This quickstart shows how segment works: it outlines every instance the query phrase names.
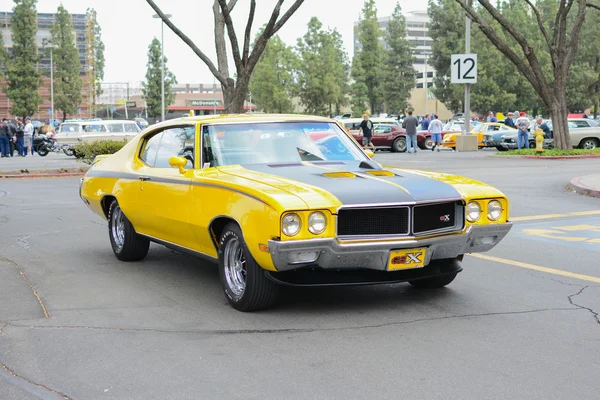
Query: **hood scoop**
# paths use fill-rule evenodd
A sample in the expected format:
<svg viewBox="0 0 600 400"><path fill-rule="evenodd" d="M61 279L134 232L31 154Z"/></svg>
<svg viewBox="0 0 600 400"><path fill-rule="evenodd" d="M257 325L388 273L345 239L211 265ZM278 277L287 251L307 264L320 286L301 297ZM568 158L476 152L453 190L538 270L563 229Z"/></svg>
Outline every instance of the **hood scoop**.
<svg viewBox="0 0 600 400"><path fill-rule="evenodd" d="M368 171L364 171L364 173L369 175L376 176L392 177L397 176L396 174L390 171L386 170L372 170Z"/></svg>
<svg viewBox="0 0 600 400"><path fill-rule="evenodd" d="M354 178L358 177L357 175L351 172L345 171L340 171L336 172L332 172L324 173L322 175L329 178Z"/></svg>

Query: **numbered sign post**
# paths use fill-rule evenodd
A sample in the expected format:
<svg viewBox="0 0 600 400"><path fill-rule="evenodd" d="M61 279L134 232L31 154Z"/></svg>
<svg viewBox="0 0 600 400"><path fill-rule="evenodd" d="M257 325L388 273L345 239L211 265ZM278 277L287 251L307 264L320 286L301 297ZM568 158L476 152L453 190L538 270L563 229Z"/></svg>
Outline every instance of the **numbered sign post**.
<svg viewBox="0 0 600 400"><path fill-rule="evenodd" d="M451 83L455 83L472 84L477 83L477 54L453 54L451 57Z"/></svg>

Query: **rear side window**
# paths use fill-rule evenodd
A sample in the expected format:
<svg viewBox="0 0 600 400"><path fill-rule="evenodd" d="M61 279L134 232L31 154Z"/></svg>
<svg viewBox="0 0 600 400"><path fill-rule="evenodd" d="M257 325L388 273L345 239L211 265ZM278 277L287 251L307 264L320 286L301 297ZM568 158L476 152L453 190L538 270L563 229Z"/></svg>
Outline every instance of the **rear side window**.
<svg viewBox="0 0 600 400"><path fill-rule="evenodd" d="M107 126L108 132L113 133L119 133L124 131L123 128L123 124L118 124L114 123L112 124L108 124Z"/></svg>
<svg viewBox="0 0 600 400"><path fill-rule="evenodd" d="M80 125L76 124L62 124L60 130L61 133L66 132L70 133L73 132L81 132Z"/></svg>
<svg viewBox="0 0 600 400"><path fill-rule="evenodd" d="M135 133L139 132L139 131L136 124L135 124L128 123L124 124L124 132L131 133Z"/></svg>
<svg viewBox="0 0 600 400"><path fill-rule="evenodd" d="M159 168L171 168L169 164L169 159L174 156L183 156L188 160L187 169L191 169L194 167L195 141L195 127L179 127L167 129L156 133L145 140L140 156L143 162L152 167Z"/></svg>

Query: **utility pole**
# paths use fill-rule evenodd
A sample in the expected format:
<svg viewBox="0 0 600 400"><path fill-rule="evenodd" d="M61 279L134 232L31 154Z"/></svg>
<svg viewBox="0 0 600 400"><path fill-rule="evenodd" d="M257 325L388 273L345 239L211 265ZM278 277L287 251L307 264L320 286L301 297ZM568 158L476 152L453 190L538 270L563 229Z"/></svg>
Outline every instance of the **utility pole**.
<svg viewBox="0 0 600 400"><path fill-rule="evenodd" d="M51 96L51 123L53 127L54 125L54 117L55 113L54 106L54 99L53 78L53 48L50 48L50 76Z"/></svg>
<svg viewBox="0 0 600 400"><path fill-rule="evenodd" d="M164 52L164 22L161 18L161 113L162 121L165 121L165 92L164 85L165 75ZM173 16L170 14L165 14L167 20ZM155 14L152 18L160 18L159 14Z"/></svg>
<svg viewBox="0 0 600 400"><path fill-rule="evenodd" d="M465 135L471 135L470 125L471 127L470 118L470 88L471 84L467 83L465 85L464 109L465 123ZM465 54L470 54L471 23L471 20L468 14L466 15L465 40ZM469 6L473 5L472 4L472 0L469 0Z"/></svg>

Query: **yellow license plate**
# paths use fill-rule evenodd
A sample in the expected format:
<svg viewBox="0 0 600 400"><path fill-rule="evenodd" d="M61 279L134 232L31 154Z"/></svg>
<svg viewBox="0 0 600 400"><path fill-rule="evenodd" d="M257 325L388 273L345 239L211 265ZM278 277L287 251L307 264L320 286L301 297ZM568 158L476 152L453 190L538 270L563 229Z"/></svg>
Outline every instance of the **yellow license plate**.
<svg viewBox="0 0 600 400"><path fill-rule="evenodd" d="M420 249L399 250L390 252L388 267L388 271L394 271L399 270L419 268L423 267L425 263L426 253L427 248L418 248Z"/></svg>

